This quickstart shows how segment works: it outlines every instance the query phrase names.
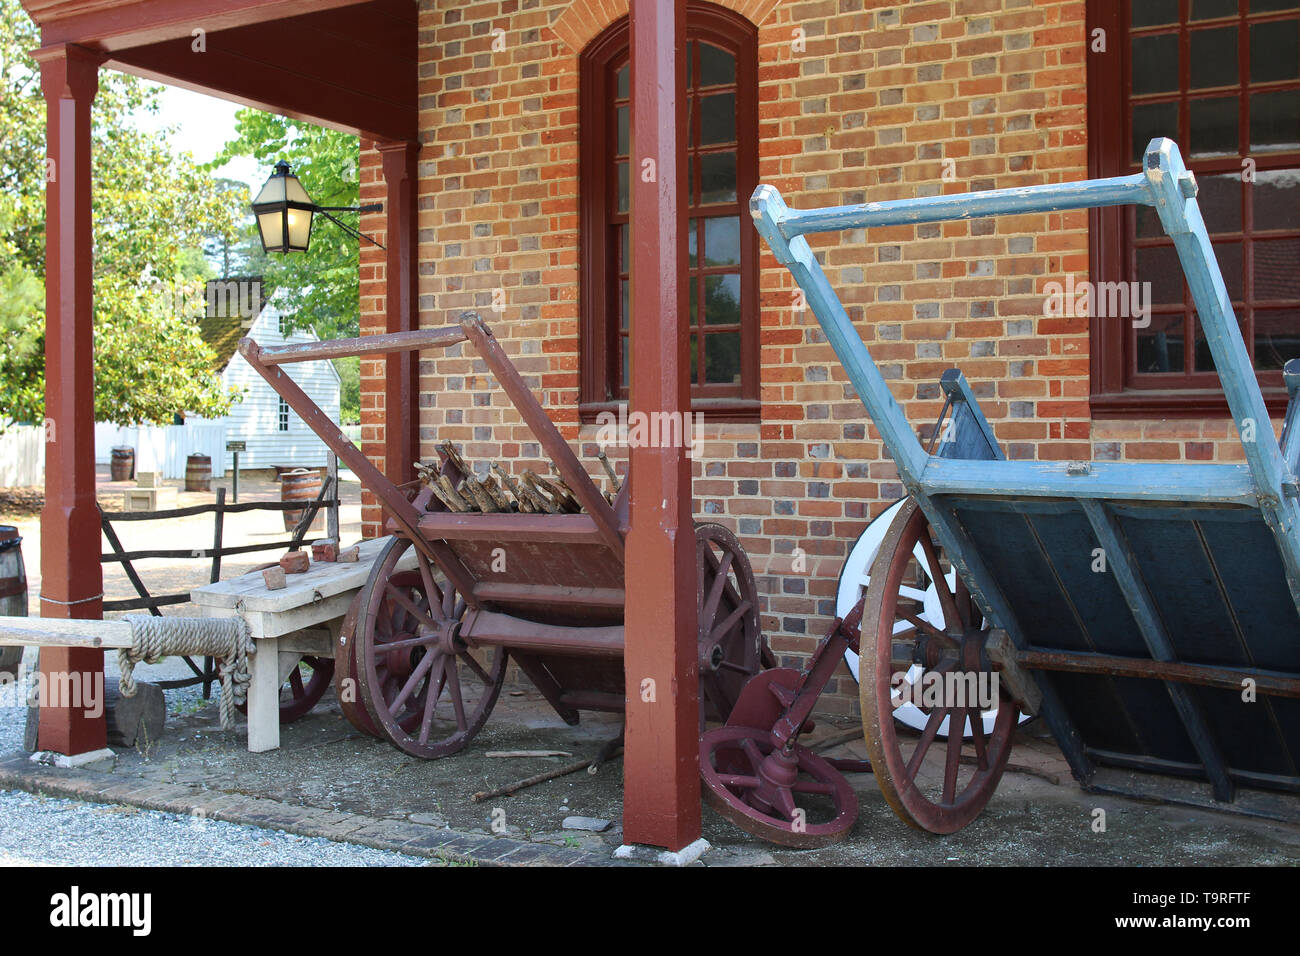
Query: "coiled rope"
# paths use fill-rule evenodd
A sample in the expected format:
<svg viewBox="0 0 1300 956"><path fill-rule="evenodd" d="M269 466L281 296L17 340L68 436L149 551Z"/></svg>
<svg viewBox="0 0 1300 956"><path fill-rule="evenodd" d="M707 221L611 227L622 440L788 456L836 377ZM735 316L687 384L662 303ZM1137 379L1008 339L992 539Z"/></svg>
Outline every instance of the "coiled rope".
<svg viewBox="0 0 1300 956"><path fill-rule="evenodd" d="M220 658L220 677L221 685L220 718L223 731L232 729L236 724L235 709L246 700L249 681L248 656L256 652L247 623L242 617L224 618L162 617L146 615L124 615L132 630L132 647L118 650L120 675L119 690L123 697L134 697L137 691L133 672L137 663L156 663L168 656L209 656Z"/></svg>

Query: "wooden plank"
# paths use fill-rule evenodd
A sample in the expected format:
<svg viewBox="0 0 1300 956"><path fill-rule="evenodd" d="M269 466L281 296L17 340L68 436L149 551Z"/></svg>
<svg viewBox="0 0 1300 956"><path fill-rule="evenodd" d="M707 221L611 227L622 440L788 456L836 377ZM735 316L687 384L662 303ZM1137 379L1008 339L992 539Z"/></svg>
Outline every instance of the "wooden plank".
<svg viewBox="0 0 1300 956"><path fill-rule="evenodd" d="M403 352L438 347L448 347L466 340L466 334L459 325L436 328L323 341L261 349L260 361L268 366L379 353Z"/></svg>
<svg viewBox="0 0 1300 956"><path fill-rule="evenodd" d="M430 537L449 541L466 540L487 540L505 543L516 542L554 543L558 546L566 543L583 544L603 544L607 541L589 514L573 514L539 515L518 513L498 514L434 512L421 516L418 525L420 532Z"/></svg>
<svg viewBox="0 0 1300 956"><path fill-rule="evenodd" d="M129 648L132 644L130 624L124 621L116 621L0 616L0 644L25 646L55 646L93 649L108 648Z"/></svg>
<svg viewBox="0 0 1300 956"><path fill-rule="evenodd" d="M624 646L624 628L620 626L577 628L555 626L536 623L496 612L478 611L467 618L462 629L463 635L473 643L504 646L542 653L575 656L618 657L622 655Z"/></svg>
<svg viewBox="0 0 1300 956"><path fill-rule="evenodd" d="M551 604L556 606L573 605L611 607L623 607L625 602L625 591L619 588L569 587L560 586L519 584L481 581L476 586L476 596L483 601L509 601L523 603Z"/></svg>

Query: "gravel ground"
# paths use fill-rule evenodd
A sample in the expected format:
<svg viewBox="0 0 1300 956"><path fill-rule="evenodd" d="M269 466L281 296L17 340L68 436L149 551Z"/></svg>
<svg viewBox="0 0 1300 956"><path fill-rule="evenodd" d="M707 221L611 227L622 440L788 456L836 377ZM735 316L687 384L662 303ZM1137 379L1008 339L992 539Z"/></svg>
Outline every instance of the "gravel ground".
<svg viewBox="0 0 1300 956"><path fill-rule="evenodd" d="M265 829L143 810L130 806L93 804L0 790L0 866L56 865L71 866L412 866L435 865L428 859Z"/></svg>

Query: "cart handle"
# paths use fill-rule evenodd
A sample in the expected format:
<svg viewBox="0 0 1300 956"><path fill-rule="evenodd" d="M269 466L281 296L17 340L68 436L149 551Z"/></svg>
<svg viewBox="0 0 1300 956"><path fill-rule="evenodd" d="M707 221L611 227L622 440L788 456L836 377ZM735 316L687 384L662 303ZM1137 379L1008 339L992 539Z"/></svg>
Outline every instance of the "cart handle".
<svg viewBox="0 0 1300 956"><path fill-rule="evenodd" d="M449 347L466 340L467 336L460 325L430 329L373 335L352 338L336 339L277 347L259 348L258 356L261 363L268 366L363 355L363 354L405 352L437 347Z"/></svg>

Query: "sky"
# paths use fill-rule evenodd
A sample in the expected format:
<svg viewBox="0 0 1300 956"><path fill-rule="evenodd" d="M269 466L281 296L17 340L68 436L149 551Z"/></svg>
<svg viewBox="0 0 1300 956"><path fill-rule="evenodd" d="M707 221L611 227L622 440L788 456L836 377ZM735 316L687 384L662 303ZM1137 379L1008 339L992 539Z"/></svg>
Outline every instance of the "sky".
<svg viewBox="0 0 1300 956"><path fill-rule="evenodd" d="M206 162L212 159L226 142L235 136L235 113L240 108L239 104L174 87L167 86L160 98L161 111L156 115L141 113L137 115L138 124L145 129L157 130L168 125L179 127L172 141L177 151L190 151L198 162ZM261 169L250 157L238 157L217 171L217 175L246 182L255 193L271 173L271 169Z"/></svg>

